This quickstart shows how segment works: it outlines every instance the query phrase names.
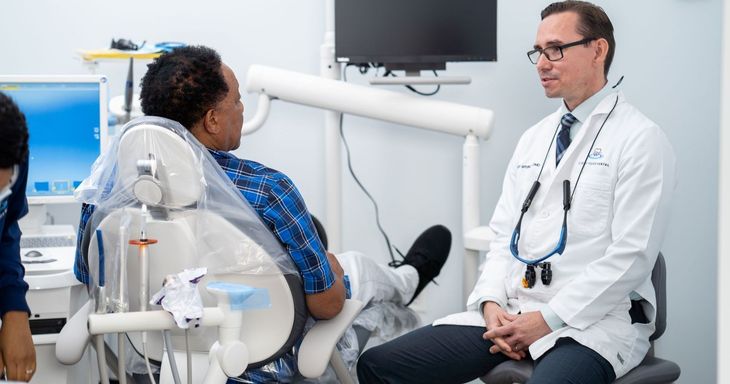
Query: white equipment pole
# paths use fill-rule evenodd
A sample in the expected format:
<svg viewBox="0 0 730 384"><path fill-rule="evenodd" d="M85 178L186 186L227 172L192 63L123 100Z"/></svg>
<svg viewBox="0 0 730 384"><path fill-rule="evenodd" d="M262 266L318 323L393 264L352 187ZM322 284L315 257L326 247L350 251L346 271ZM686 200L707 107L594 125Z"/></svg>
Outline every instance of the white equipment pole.
<svg viewBox="0 0 730 384"><path fill-rule="evenodd" d="M463 148L462 202L462 232L464 235L479 225L480 208L479 199L479 145L476 135L470 134L466 136ZM464 301L474 286L476 281L476 273L479 263L479 250L475 249L470 249L465 245L465 249L463 267L463 287Z"/></svg>
<svg viewBox="0 0 730 384"><path fill-rule="evenodd" d="M325 225L329 241L329 251L336 253L342 251L342 176L341 147L339 139L342 113L325 109L324 113L325 123L325 194L326 214ZM335 0L326 0L325 21L325 30L324 41L320 48L320 76L327 79L340 80L340 64L335 62L334 50L335 46Z"/></svg>

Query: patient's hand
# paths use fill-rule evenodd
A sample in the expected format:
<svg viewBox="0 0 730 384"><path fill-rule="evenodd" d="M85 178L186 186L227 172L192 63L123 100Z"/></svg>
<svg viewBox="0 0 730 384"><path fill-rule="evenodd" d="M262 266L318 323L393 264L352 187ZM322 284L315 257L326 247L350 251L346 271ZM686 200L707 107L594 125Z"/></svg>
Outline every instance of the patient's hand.
<svg viewBox="0 0 730 384"><path fill-rule="evenodd" d="M519 349L514 349L506 342L504 338L500 336L496 337L494 336L488 337L489 332L506 326L516 319L517 315L512 315L503 310L499 305L493 302L486 302L483 309L483 314L487 328L487 332L482 335L485 340L490 340L494 343L490 348L490 353L495 354L501 352L510 358L516 360L520 360L526 357L526 351Z"/></svg>

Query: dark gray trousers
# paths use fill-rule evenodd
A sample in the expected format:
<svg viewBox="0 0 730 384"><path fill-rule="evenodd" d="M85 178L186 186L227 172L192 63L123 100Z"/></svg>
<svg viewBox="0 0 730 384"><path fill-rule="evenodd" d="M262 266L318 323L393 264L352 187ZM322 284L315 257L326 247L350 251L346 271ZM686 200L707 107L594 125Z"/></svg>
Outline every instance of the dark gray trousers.
<svg viewBox="0 0 730 384"><path fill-rule="evenodd" d="M493 342L481 339L485 329L481 327L445 325L435 327L428 325L384 344L367 350L359 359L357 369L358 379L361 384L382 383L394 384L407 383L464 383L479 378L501 363L509 359L502 354L492 354L488 351ZM586 383L612 383L615 379L615 374L610 363L594 351L569 338L559 339L554 347L535 362L535 370L529 384Z"/></svg>

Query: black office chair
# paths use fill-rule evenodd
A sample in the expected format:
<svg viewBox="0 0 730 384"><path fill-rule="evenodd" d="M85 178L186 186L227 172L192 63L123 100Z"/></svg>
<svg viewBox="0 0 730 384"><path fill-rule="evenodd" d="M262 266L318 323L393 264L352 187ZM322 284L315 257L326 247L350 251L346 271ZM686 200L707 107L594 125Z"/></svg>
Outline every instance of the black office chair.
<svg viewBox="0 0 730 384"><path fill-rule="evenodd" d="M657 305L656 324L656 330L650 337L651 347L643 361L635 368L614 382L616 384L661 384L672 383L679 378L681 371L679 366L675 362L654 357L654 340L658 339L664 332L666 327L666 264L663 256L660 252L652 272L652 282L655 288ZM480 379L487 384L503 384L524 383L531 377L534 367L533 361L529 360L516 361L512 360L499 365ZM631 317L634 323L646 318L638 301L632 303Z"/></svg>

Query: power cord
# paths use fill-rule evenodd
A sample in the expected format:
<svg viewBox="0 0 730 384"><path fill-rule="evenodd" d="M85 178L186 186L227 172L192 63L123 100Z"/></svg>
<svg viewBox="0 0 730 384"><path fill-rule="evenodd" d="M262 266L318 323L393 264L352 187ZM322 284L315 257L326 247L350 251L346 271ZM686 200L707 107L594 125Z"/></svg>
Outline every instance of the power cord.
<svg viewBox="0 0 730 384"><path fill-rule="evenodd" d="M405 85L406 88L415 93L424 96L432 96L438 93L440 90L441 85L437 85L435 90L431 92L427 93L426 93L419 91L412 86L410 85ZM392 76L393 77L398 77L396 74L389 70L386 70L383 76L384 77ZM435 77L438 77L438 74L436 70L433 70Z"/></svg>
<svg viewBox="0 0 730 384"><path fill-rule="evenodd" d="M343 78L345 82L347 81L346 77L346 73L347 67L353 66L357 66L360 74L363 75L367 74L371 68L375 68L375 77L379 76L378 75L379 68L384 66L380 63L363 63L359 64L349 63L344 66L343 72ZM415 93L424 96L432 96L438 93L440 90L441 85L437 85L434 91L430 92L422 92L416 89L410 85L404 85L406 88ZM394 72L390 70L386 70L383 75L383 77L398 77ZM433 70L434 76L438 78L438 74L436 70Z"/></svg>
<svg viewBox="0 0 730 384"><path fill-rule="evenodd" d="M396 246L392 245L388 235L382 226L380 220L379 209L378 204L356 175L352 166L351 159L351 153L350 148L344 133L344 127L343 120L344 114L340 113L339 123L340 137L344 145L346 153L346 158L349 171L355 182L372 203L374 207L376 224L386 243L391 260L388 265L392 267L396 267L402 265L404 260L396 260L393 252L393 248L400 255L401 259L405 258L403 254ZM343 80L347 83L347 68L356 64L347 64L343 69ZM361 74L363 73L361 65L360 70Z"/></svg>
<svg viewBox="0 0 730 384"><path fill-rule="evenodd" d="M395 248L396 252L400 255L403 260L404 256L403 254L398 248L391 244L389 237L382 226L380 220L378 204L356 175L352 166L350 148L344 135L343 126L343 118L344 114L340 114L340 136L346 150L346 154L348 169L354 180L359 187L372 203L374 207L375 213L376 225L384 238L388 249L391 260L388 265L392 267L396 267L402 264L402 260L396 260L393 253L392 249Z"/></svg>

